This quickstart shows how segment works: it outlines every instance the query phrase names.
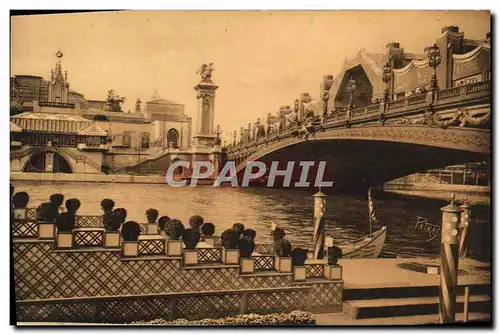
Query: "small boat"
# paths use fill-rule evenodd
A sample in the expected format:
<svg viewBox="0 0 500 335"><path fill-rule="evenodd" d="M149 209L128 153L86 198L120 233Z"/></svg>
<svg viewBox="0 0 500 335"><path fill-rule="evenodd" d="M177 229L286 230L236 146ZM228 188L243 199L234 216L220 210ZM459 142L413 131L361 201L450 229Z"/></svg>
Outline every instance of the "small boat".
<svg viewBox="0 0 500 335"><path fill-rule="evenodd" d="M371 195L371 189L369 189L368 194L369 222L370 234L364 237L344 245L338 245L342 250L342 259L365 258L377 258L380 254L385 243L387 231L386 226L383 226L378 230L372 233L373 224L377 222L374 209L373 201Z"/></svg>
<svg viewBox="0 0 500 335"><path fill-rule="evenodd" d="M380 254L384 245L387 231L385 226L375 232L371 235L366 236L360 239L345 245L338 245L342 250L342 259L365 258L377 258Z"/></svg>

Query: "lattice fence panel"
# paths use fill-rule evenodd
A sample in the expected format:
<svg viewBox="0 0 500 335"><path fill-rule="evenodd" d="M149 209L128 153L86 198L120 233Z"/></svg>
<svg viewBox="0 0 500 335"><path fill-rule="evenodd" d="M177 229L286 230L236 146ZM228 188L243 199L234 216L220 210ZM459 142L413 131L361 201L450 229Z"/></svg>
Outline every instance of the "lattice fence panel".
<svg viewBox="0 0 500 335"><path fill-rule="evenodd" d="M44 304L22 305L16 306L17 322L92 322L92 303L83 303L79 302L77 303L54 303Z"/></svg>
<svg viewBox="0 0 500 335"><path fill-rule="evenodd" d="M99 227L97 228L103 227L103 223L102 216L85 216L78 215L76 218L75 227L78 228L94 228Z"/></svg>
<svg viewBox="0 0 500 335"><path fill-rule="evenodd" d="M216 237L214 240L214 246L219 247L223 246L222 245L222 241L221 237Z"/></svg>
<svg viewBox="0 0 500 335"><path fill-rule="evenodd" d="M222 261L221 258L221 249L217 248L199 248L198 251L198 262L201 263L219 263Z"/></svg>
<svg viewBox="0 0 500 335"><path fill-rule="evenodd" d="M104 234L103 230L73 230L73 235L74 247L103 247L103 238Z"/></svg>
<svg viewBox="0 0 500 335"><path fill-rule="evenodd" d="M279 313L290 312L294 310L307 310L307 301L308 296L307 291L293 291L289 292L256 293L249 295L248 302L248 312L261 314L272 313Z"/></svg>
<svg viewBox="0 0 500 335"><path fill-rule="evenodd" d="M162 318L167 320L171 320L171 301L167 298L158 298L146 299L141 298L137 299L117 300L100 302L98 306L98 313L96 318L99 322L114 323L126 323L136 321L147 321L155 319Z"/></svg>
<svg viewBox="0 0 500 335"><path fill-rule="evenodd" d="M274 244L256 244L255 247L254 251L264 255L269 254L274 254Z"/></svg>
<svg viewBox="0 0 500 335"><path fill-rule="evenodd" d="M12 227L12 233L13 237L37 237L38 235L38 225L37 223L33 221L21 220L22 221L17 221L13 222Z"/></svg>
<svg viewBox="0 0 500 335"><path fill-rule="evenodd" d="M233 294L227 294L225 295L204 296L192 297L184 297L177 300L177 312L175 316L177 318L184 318L189 320L193 320L207 318L220 318L232 315L238 314L240 310L240 299L239 295Z"/></svg>
<svg viewBox="0 0 500 335"><path fill-rule="evenodd" d="M27 208L26 211L26 220L35 220L36 218L36 208Z"/></svg>
<svg viewBox="0 0 500 335"><path fill-rule="evenodd" d="M323 313L340 311L342 306L342 282L334 282L330 283L325 283L312 285L311 292L312 296L312 312Z"/></svg>
<svg viewBox="0 0 500 335"><path fill-rule="evenodd" d="M268 276L239 276L239 268L226 268L180 269L180 260L142 260L122 261L119 251L65 252L52 252L51 243L46 242L30 243L16 243L14 245L14 267L16 300L32 299L115 295L203 291L219 291L237 289L250 289L292 286L292 275Z"/></svg>
<svg viewBox="0 0 500 335"><path fill-rule="evenodd" d="M139 255L164 255L165 253L165 240L163 239L159 239L157 240L141 240L139 241L138 250Z"/></svg>
<svg viewBox="0 0 500 335"><path fill-rule="evenodd" d="M144 235L147 234L147 223L138 223L140 230L140 234Z"/></svg>
<svg viewBox="0 0 500 335"><path fill-rule="evenodd" d="M313 278L324 277L324 265L320 264L307 264L306 267L306 277L309 278Z"/></svg>
<svg viewBox="0 0 500 335"><path fill-rule="evenodd" d="M264 255L261 255L257 256L251 256L254 260L254 270L257 271L266 271L273 270L274 268L274 256Z"/></svg>

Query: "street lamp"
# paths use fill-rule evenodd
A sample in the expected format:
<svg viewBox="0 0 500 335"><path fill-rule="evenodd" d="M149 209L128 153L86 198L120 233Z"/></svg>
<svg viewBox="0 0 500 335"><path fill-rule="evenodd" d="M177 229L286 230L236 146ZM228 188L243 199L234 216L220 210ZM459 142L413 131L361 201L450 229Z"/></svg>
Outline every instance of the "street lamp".
<svg viewBox="0 0 500 335"><path fill-rule="evenodd" d="M240 144L244 143L243 142L244 134L244 128L242 127L240 127Z"/></svg>
<svg viewBox="0 0 500 335"><path fill-rule="evenodd" d="M392 77L392 73L391 68L389 63L388 62L384 65L383 70L382 79L383 81L386 85L384 92L384 102L388 102L390 97L389 82L391 81Z"/></svg>
<svg viewBox="0 0 500 335"><path fill-rule="evenodd" d="M247 127L248 135L248 142L252 141L251 140L251 127L252 129L251 124L251 122L249 122Z"/></svg>
<svg viewBox="0 0 500 335"><path fill-rule="evenodd" d="M233 146L236 146L236 142L237 132L235 129L233 132Z"/></svg>
<svg viewBox="0 0 500 335"><path fill-rule="evenodd" d="M427 52L428 62L429 66L433 68L433 74L431 78L431 89L433 92L433 100L435 100L435 95L439 88L438 87L438 82L437 78L436 71L437 66L441 63L442 58L439 47L434 43L433 45L424 49L424 52Z"/></svg>

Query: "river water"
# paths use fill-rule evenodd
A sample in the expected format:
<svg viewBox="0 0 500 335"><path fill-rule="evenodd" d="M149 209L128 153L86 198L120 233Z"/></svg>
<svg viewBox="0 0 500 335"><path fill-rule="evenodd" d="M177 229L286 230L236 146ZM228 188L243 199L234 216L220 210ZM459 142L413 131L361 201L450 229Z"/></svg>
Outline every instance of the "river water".
<svg viewBox="0 0 500 335"><path fill-rule="evenodd" d="M245 188L213 188L209 186L172 188L165 185L141 184L85 183L59 183L12 181L15 191L26 191L30 196L29 207L36 207L54 193L64 194L66 199L76 197L83 203L78 214L101 215L100 202L103 198L112 198L115 202L115 207L124 207L128 213L127 219L146 223L145 212L148 208L157 208L161 214L180 219L186 226L190 216L197 214L203 216L206 222L215 223L217 235L237 222L257 231L257 242L268 242L271 224L275 223L285 229L288 238L294 246L311 248L313 228L313 191L293 189ZM388 234L383 251L396 254L401 257L436 257L439 253L439 237L427 243L428 235L413 229L418 216L426 217L431 223L440 225L441 213L440 209L447 201L400 196L372 190L377 219L387 226ZM337 245L363 236L369 233L367 200L365 195L332 194L327 197L326 216L326 236L331 236ZM490 208L485 206L473 206L473 228L470 234L470 257L485 261L490 261L490 241L491 227L489 223Z"/></svg>

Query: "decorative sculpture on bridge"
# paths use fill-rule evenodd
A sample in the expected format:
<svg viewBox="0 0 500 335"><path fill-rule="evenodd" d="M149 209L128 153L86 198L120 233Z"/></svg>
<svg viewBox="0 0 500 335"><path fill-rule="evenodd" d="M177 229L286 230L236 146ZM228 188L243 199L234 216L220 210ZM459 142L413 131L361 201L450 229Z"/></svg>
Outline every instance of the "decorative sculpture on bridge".
<svg viewBox="0 0 500 335"><path fill-rule="evenodd" d="M212 76L212 72L216 69L213 67L213 63L209 63L209 64L202 64L199 70L197 70L196 74L200 74L202 81L211 81Z"/></svg>

